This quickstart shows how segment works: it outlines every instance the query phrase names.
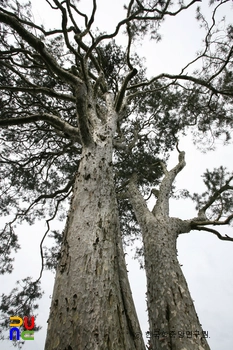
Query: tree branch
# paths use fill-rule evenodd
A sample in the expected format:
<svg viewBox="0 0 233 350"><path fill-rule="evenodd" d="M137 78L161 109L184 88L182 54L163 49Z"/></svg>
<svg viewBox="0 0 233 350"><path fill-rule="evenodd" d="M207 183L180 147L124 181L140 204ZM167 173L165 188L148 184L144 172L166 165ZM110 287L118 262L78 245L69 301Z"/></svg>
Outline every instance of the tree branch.
<svg viewBox="0 0 233 350"><path fill-rule="evenodd" d="M207 81L204 80L200 78L196 78L192 76L186 75L180 75L182 74L176 75L164 73L163 73L153 78L149 81L129 86L127 89L128 90L137 88L147 86L160 79L166 78L171 79L178 80L182 80L191 81L199 85L203 86L207 88L215 94L221 94L223 95L232 97L233 96L233 92L231 91L223 90L219 90L213 86Z"/></svg>
<svg viewBox="0 0 233 350"><path fill-rule="evenodd" d="M143 223L147 220L147 218L151 217L152 214L148 208L145 200L139 190L136 184L137 180L137 176L135 172L131 177L130 180L126 181L123 185L128 185L127 188L127 194L131 204L134 210L137 220L141 227L143 227Z"/></svg>
<svg viewBox="0 0 233 350"><path fill-rule="evenodd" d="M71 191L69 191L70 187L73 185L74 181L74 178L73 180L68 182L67 186L63 189L63 192L67 192L66 193L62 198L57 201L53 215L48 219L46 221L47 229L43 236L41 241L40 244L41 265L41 268L40 273L38 279L34 282L37 283L41 278L43 273L44 267L44 260L43 247L43 243L47 235L50 230L50 221L51 221L55 218L58 211L59 206L62 201L70 195Z"/></svg>
<svg viewBox="0 0 233 350"><path fill-rule="evenodd" d="M155 8L150 10L144 8L144 11L149 13L152 12L157 13L157 16L147 16L149 15L143 16L136 16L135 19L138 20L150 21L159 20L163 19L165 16L175 16L185 9L187 9L195 3L197 2L201 2L203 0L193 0L186 6L182 6L176 11L175 12L167 11L167 7L168 8L171 1L167 1L166 7L164 9L160 10Z"/></svg>
<svg viewBox="0 0 233 350"><path fill-rule="evenodd" d="M60 10L62 14L62 31L67 47L75 56L79 57L77 50L70 44L69 38L67 34L68 30L67 31L67 26L68 22L67 13L66 9L62 6L58 0L53 0L57 6Z"/></svg>
<svg viewBox="0 0 233 350"><path fill-rule="evenodd" d="M34 85L35 86L29 87L25 87L5 86L0 86L0 90L5 90L15 92L27 92L33 95L39 94L42 93L48 96L53 97L64 100L65 101L75 102L75 97L72 95L65 94L61 94L57 92L52 89L44 87L42 87Z"/></svg>
<svg viewBox="0 0 233 350"><path fill-rule="evenodd" d="M222 193L228 190L233 190L233 186L230 186L229 183L233 180L233 176L232 176L226 181L225 185L220 188L214 192L212 196L209 197L209 199L205 205L199 210L198 216L202 216L200 214L205 213L206 211L215 201Z"/></svg>
<svg viewBox="0 0 233 350"><path fill-rule="evenodd" d="M174 168L169 171L166 169L165 165L161 165L163 166L164 173L165 175L160 185L159 192L157 196L157 200L152 212L155 215L159 215L168 216L169 214L169 200L170 194L172 187L172 185L177 175L185 166L186 165L185 160L185 152L180 152L178 158L179 162Z"/></svg>
<svg viewBox="0 0 233 350"><path fill-rule="evenodd" d="M16 15L4 13L2 8L0 8L0 21L8 25L18 33L22 38L24 40L33 48L39 53L41 57L52 70L56 74L64 81L76 87L81 84L82 84L82 80L60 67L53 56L47 51L43 42L31 33L26 29L24 27L20 22L20 19Z"/></svg>
<svg viewBox="0 0 233 350"><path fill-rule="evenodd" d="M86 22L86 28L81 34L80 32L81 37L85 36L90 30L91 26L94 22L95 15L97 7L96 0L93 0L93 7L91 16L89 21L88 22L87 24Z"/></svg>
<svg viewBox="0 0 233 350"><path fill-rule="evenodd" d="M106 34L99 36L88 50L85 57L87 59L90 55L92 52L102 40L109 39L110 39L116 36L118 33L120 29L123 25L128 23L133 19L134 19L137 14L141 12L141 10L139 10L137 11L128 17L124 19L118 23L114 32L110 34Z"/></svg>
<svg viewBox="0 0 233 350"><path fill-rule="evenodd" d="M233 218L233 213L226 218L227 219L223 221L219 221L203 220L198 220L198 218L195 218L190 220L192 229L197 229L195 228L199 226L200 225L204 226L208 225L212 225L217 226L229 224L230 222Z"/></svg>
<svg viewBox="0 0 233 350"><path fill-rule="evenodd" d="M233 238L232 238L227 235L223 236L216 230L209 228L201 226L197 226L199 227L192 228L192 230L205 231L210 232L216 235L219 239L227 241L233 241Z"/></svg>
<svg viewBox="0 0 233 350"><path fill-rule="evenodd" d="M126 89L129 82L137 73L138 72L137 69L133 68L127 75L124 80L120 90L116 98L115 104L115 108L116 112L120 112L125 94Z"/></svg>
<svg viewBox="0 0 233 350"><path fill-rule="evenodd" d="M5 10L2 8L0 8L1 11L9 15L14 15L17 20L21 23L32 28L40 31L46 36L54 35L55 34L59 34L63 33L63 30L61 29L56 29L47 31L42 27L34 23L18 17L14 14L10 12ZM67 27L67 32L71 32L74 28L73 27L69 27L68 29ZM53 7L52 7L54 9L58 9Z"/></svg>
<svg viewBox="0 0 233 350"><path fill-rule="evenodd" d="M128 40L127 51L126 58L129 69L132 70L133 68L133 67L130 61L130 52L133 36L132 38L131 28L130 30L130 25L129 21L126 25L127 32L128 36ZM127 13L127 17L131 16L130 15L131 10L134 2L134 0L131 0L129 5Z"/></svg>
<svg viewBox="0 0 233 350"><path fill-rule="evenodd" d="M32 123L38 121L44 121L56 128L56 129L61 130L72 138L73 138L78 141L77 142L81 143L80 138L80 134L78 128L72 126L68 123L60 118L54 115L46 113L42 113L44 114L35 114L27 117L23 117L7 119L0 119L0 126L22 125L25 124Z"/></svg>

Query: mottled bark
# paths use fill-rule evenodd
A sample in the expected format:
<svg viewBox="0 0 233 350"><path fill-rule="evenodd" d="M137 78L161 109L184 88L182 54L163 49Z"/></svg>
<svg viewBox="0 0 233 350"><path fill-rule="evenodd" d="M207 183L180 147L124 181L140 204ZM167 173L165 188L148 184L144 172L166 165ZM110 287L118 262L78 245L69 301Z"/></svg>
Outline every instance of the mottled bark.
<svg viewBox="0 0 233 350"><path fill-rule="evenodd" d="M48 327L47 337L45 350L132 350L141 350L145 349L140 333L139 323L136 314L128 281L121 240L117 204L115 195L112 165L112 138L115 131L116 115L110 111L108 116L96 126L92 135L93 142L84 148L74 187L74 192L63 240L60 263L57 270Z"/></svg>
<svg viewBox="0 0 233 350"><path fill-rule="evenodd" d="M177 238L180 233L188 233L191 229L190 221L181 220L177 218L169 217L169 193L174 179L177 174L185 164L181 156L178 165L169 172L165 168L165 176L161 184L157 202L152 212L148 210L146 203L138 189L134 181L130 182L128 190L129 197L142 232L144 248L145 269L147 280L147 299L150 333L150 349L157 350L210 350L205 338L193 304L185 278L178 262L176 244Z"/></svg>

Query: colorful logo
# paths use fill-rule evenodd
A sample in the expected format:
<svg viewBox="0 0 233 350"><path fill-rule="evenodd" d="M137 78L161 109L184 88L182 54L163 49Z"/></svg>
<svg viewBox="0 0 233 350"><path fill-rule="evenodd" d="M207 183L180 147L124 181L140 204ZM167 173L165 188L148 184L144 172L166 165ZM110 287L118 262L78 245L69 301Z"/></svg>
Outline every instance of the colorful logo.
<svg viewBox="0 0 233 350"><path fill-rule="evenodd" d="M15 316L11 316L10 319L10 321L17 321L17 323L10 323L10 328L11 326L9 337L10 335L10 340L20 340L20 336L22 340L34 340L34 329L33 331L34 325L34 320L35 320L34 316L28 317L25 316L23 319L21 317ZM25 330L20 333L20 329L19 327L21 326L24 325ZM16 336L15 338L15 334L16 332ZM30 326L29 324L30 322Z"/></svg>

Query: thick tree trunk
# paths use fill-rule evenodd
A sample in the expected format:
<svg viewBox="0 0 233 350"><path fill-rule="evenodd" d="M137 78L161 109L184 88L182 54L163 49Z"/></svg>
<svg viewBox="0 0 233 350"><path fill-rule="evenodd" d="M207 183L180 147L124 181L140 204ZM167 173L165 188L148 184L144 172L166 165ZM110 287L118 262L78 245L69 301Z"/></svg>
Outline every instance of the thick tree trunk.
<svg viewBox="0 0 233 350"><path fill-rule="evenodd" d="M74 193L64 235L61 259L57 270L48 327L45 349L50 350L140 350L145 349L141 335L129 285L120 234L117 206L115 195L112 165L112 141L110 135L102 135L100 140L96 135L94 143L84 149L74 188Z"/></svg>
<svg viewBox="0 0 233 350"><path fill-rule="evenodd" d="M152 350L210 350L204 335L193 304L185 278L180 267L177 257L176 243L178 234L190 231L190 223L176 218L171 218L166 215L156 215L149 211L144 200L135 185L132 182L129 188L130 199L142 231L144 247L145 268L147 280L147 300L150 331L150 345Z"/></svg>
<svg viewBox="0 0 233 350"><path fill-rule="evenodd" d="M176 245L177 234L179 227L175 219L164 220L161 218L155 218L153 227L144 238L145 260L145 266L147 277L147 282L148 290L147 294L148 302L148 309L150 324L150 337L152 345L152 349L156 350L165 349L179 350L183 349L192 350L205 350L209 348L205 338L194 307L185 278L181 269L177 258Z"/></svg>

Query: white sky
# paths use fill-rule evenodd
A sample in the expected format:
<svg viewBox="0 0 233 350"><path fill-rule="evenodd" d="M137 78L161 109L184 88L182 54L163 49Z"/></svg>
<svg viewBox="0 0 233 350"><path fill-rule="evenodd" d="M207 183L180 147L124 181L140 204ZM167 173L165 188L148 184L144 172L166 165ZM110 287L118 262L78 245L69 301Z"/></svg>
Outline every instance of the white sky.
<svg viewBox="0 0 233 350"><path fill-rule="evenodd" d="M232 350L233 338L233 279L232 268L233 262L232 243L221 241L211 233L195 231L189 234L183 235L178 239L179 259L188 283L192 297L195 302L195 307L204 330L209 332L209 343L211 350ZM147 41L136 50L146 57L149 75L158 74L162 72L173 73L178 73L183 66L195 57L195 52L200 49L201 41L199 25L194 18L194 11L190 9L176 18L169 18L161 27L162 41L157 44ZM212 169L221 165L226 165L232 171L232 145L224 147L219 143L217 150L206 154L200 153L192 144L191 136L188 136L180 141L179 149L186 151L186 167L178 176L176 183L179 189L186 188L192 192L203 191L201 175L207 168ZM30 275L37 279L40 269L40 261L39 244L45 230L45 226L42 222L30 227L26 225L17 228L22 246L21 252L17 255L15 263L15 272L11 275L0 276L0 282L1 288L0 293L10 291L14 286L14 281ZM127 259L130 280L134 298L143 333L148 330L145 298L146 286L144 271L138 269L138 262L130 259L130 250ZM42 281L42 288L46 291L38 311L38 323L43 326L42 330L35 334L35 340L26 342L24 350L43 350L46 333L46 329L54 278L53 274L45 271ZM108 25L113 31L116 24L123 5L126 1L116 1L98 0L99 9L97 17L99 30L105 30ZM196 216L194 205L190 200L171 201L171 215L185 219ZM52 28L51 15L46 8L42 7L43 1L35 1L35 19L40 18ZM10 341L1 342L1 350L14 349ZM169 162L170 168L177 163L177 155L174 151ZM225 10L228 15L233 12L232 3L225 4ZM232 228L226 228L222 227L220 233L232 234ZM90 0L81 2L85 8L92 4ZM64 223L55 223L63 229ZM210 9L205 11L211 15ZM207 1L203 1L205 6Z"/></svg>

